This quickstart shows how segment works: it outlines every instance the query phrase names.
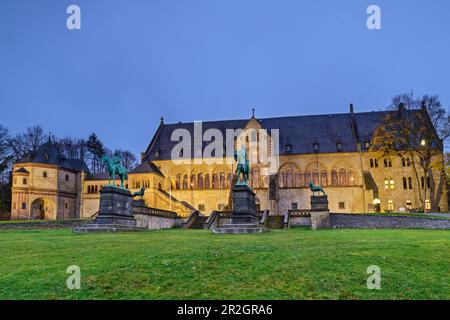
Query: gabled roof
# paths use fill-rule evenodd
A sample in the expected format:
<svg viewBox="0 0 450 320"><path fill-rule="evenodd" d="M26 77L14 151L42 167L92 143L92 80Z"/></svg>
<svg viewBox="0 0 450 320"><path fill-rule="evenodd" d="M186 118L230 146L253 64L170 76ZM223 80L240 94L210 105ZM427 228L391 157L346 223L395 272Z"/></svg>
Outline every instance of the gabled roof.
<svg viewBox="0 0 450 320"><path fill-rule="evenodd" d="M315 143L319 144L320 153L331 153L338 152L337 143L342 144L342 152L357 152L357 142L371 141L376 128L387 114L395 111L379 111L375 112L351 113L299 116L257 119L263 129L267 129L269 134L271 129L279 129L280 155L295 154L309 154L314 153L313 147ZM159 160L171 160L171 152L173 147L178 144L178 141L171 141L172 132L177 129L186 129L194 138L194 123L180 123L174 124L161 124L145 153L143 159L148 161ZM221 131L225 140L226 134L226 129L244 129L250 120L236 120L214 121L201 122L203 133L210 128L215 128ZM211 142L203 142L203 150L207 145Z"/></svg>
<svg viewBox="0 0 450 320"><path fill-rule="evenodd" d="M83 160L75 159L68 159L61 155L54 145L49 139L46 143L42 144L36 151L28 154L22 159L16 163L29 163L46 164L55 165L67 169L77 171L81 171L90 172L87 166Z"/></svg>
<svg viewBox="0 0 450 320"><path fill-rule="evenodd" d="M28 172L25 168L22 167L14 171L16 173L25 173L29 174L29 170Z"/></svg>
<svg viewBox="0 0 450 320"><path fill-rule="evenodd" d="M128 173L131 174L139 174L150 173L154 173L161 176L161 177L165 177L164 176L157 166L152 162L150 161L145 161L143 162L135 168Z"/></svg>
<svg viewBox="0 0 450 320"><path fill-rule="evenodd" d="M109 173L105 172L101 172L103 173L90 173L86 176L85 180L109 180ZM120 181L119 177L120 176L116 175L116 181L118 180Z"/></svg>

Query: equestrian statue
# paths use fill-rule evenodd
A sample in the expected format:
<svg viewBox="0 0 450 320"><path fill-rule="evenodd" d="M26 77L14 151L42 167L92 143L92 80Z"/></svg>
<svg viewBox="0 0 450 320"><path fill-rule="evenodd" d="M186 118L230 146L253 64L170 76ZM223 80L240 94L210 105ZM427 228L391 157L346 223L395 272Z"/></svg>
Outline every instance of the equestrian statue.
<svg viewBox="0 0 450 320"><path fill-rule="evenodd" d="M115 186L115 176L117 173L121 181L120 188L124 189L124 181L128 178L128 174L127 169L119 162L121 162L121 158L117 156L112 156L111 158L105 155L101 158L102 162L106 165L106 168L109 174L109 179L108 184L111 185L111 180L113 181L112 185Z"/></svg>
<svg viewBox="0 0 450 320"><path fill-rule="evenodd" d="M237 180L236 184L237 186L241 185L250 186L249 184L250 178L250 167L248 158L245 146L243 145L242 145L240 150L236 151L234 155L234 157L237 162L237 166L236 170Z"/></svg>

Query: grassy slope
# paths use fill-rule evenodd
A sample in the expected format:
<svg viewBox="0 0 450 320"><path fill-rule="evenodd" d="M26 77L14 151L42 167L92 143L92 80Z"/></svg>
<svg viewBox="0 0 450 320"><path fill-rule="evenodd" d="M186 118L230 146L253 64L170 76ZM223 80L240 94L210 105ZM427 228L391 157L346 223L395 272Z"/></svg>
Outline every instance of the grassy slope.
<svg viewBox="0 0 450 320"><path fill-rule="evenodd" d="M170 230L136 233L75 235L68 229L61 230L5 231L0 232L0 299L82 299L86 298L143 299L277 299L406 299L450 299L450 231L403 230L335 230L314 232L304 229L294 229L257 235L215 235L203 230ZM80 291L69 291L65 286L67 266L74 264L81 266L82 283ZM373 264L382 267L382 290L371 291L366 288L366 268Z"/></svg>

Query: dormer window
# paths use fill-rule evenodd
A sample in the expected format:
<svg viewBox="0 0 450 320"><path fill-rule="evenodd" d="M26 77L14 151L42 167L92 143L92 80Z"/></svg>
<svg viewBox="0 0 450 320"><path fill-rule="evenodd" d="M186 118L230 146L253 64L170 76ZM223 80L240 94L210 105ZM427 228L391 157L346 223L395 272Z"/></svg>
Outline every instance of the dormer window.
<svg viewBox="0 0 450 320"><path fill-rule="evenodd" d="M320 148L319 143L314 143L313 146L313 150L315 153L319 152Z"/></svg>
<svg viewBox="0 0 450 320"><path fill-rule="evenodd" d="M343 144L341 142L337 142L339 143L336 143L336 148L337 152L342 152L343 150Z"/></svg>
<svg viewBox="0 0 450 320"><path fill-rule="evenodd" d="M292 150L292 145L290 144L288 144L285 146L286 152L291 152Z"/></svg>
<svg viewBox="0 0 450 320"><path fill-rule="evenodd" d="M364 144L365 149L367 149L367 151L370 147L370 141L365 141Z"/></svg>
<svg viewBox="0 0 450 320"><path fill-rule="evenodd" d="M155 152L155 157L159 157L160 155L160 151L158 148Z"/></svg>
<svg viewBox="0 0 450 320"><path fill-rule="evenodd" d="M184 149L181 149L179 152L179 157L182 158L184 153Z"/></svg>
<svg viewBox="0 0 450 320"><path fill-rule="evenodd" d="M44 157L45 160L49 160L49 155L50 154L46 153L45 152Z"/></svg>

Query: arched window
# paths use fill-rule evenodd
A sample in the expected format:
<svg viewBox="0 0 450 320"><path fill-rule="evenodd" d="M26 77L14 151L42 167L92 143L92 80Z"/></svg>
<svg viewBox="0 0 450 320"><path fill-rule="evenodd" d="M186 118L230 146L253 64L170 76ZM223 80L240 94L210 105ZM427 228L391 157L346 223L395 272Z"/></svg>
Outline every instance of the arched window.
<svg viewBox="0 0 450 320"><path fill-rule="evenodd" d="M181 190L181 174L177 174L176 176L176 180L175 189L179 190L180 188Z"/></svg>
<svg viewBox="0 0 450 320"><path fill-rule="evenodd" d="M232 183L233 177L232 173L231 172L227 174L227 189L229 189L230 188Z"/></svg>
<svg viewBox="0 0 450 320"><path fill-rule="evenodd" d="M202 172L201 174L200 172L197 176L197 185L198 189L203 189L204 185Z"/></svg>
<svg viewBox="0 0 450 320"><path fill-rule="evenodd" d="M299 171L297 171L295 172L294 181L294 186L297 187L301 187L301 175Z"/></svg>
<svg viewBox="0 0 450 320"><path fill-rule="evenodd" d="M320 180L319 179L319 172L316 170L314 170L313 173L313 182L315 185L319 185Z"/></svg>
<svg viewBox="0 0 450 320"><path fill-rule="evenodd" d="M162 190L162 186L161 183L158 183L158 189L161 190Z"/></svg>
<svg viewBox="0 0 450 320"><path fill-rule="evenodd" d="M384 159L383 163L384 161L384 167L388 167L388 163L387 159Z"/></svg>
<svg viewBox="0 0 450 320"><path fill-rule="evenodd" d="M226 187L225 172L220 172L219 176L220 178L220 186L219 184L220 189L225 189Z"/></svg>
<svg viewBox="0 0 450 320"><path fill-rule="evenodd" d="M338 186L338 177L337 172L336 170L332 170L331 173L331 182L333 187Z"/></svg>
<svg viewBox="0 0 450 320"><path fill-rule="evenodd" d="M197 187L196 175L194 174L192 174L191 177L190 188L192 189L196 189Z"/></svg>
<svg viewBox="0 0 450 320"><path fill-rule="evenodd" d="M410 177L409 176L408 181L409 189L413 189L412 178Z"/></svg>
<svg viewBox="0 0 450 320"><path fill-rule="evenodd" d="M311 182L311 172L307 171L306 171L304 175L305 179L304 177L305 186L308 187L309 187L309 186Z"/></svg>
<svg viewBox="0 0 450 320"><path fill-rule="evenodd" d="M374 166L374 160L372 159L370 159L370 167L373 168Z"/></svg>
<svg viewBox="0 0 450 320"><path fill-rule="evenodd" d="M183 189L186 190L188 189L188 177L189 176L185 175L183 177Z"/></svg>
<svg viewBox="0 0 450 320"><path fill-rule="evenodd" d="M69 181L69 176L67 173L65 176L65 181Z"/></svg>
<svg viewBox="0 0 450 320"><path fill-rule="evenodd" d="M402 167L405 167L406 166L406 162L404 158L402 158L401 161Z"/></svg>
<svg viewBox="0 0 450 320"><path fill-rule="evenodd" d="M279 174L279 187L281 188L285 188L286 184L286 175L284 171L281 171Z"/></svg>
<svg viewBox="0 0 450 320"><path fill-rule="evenodd" d="M212 177L212 188L214 189L218 189L219 185L218 180L218 176L215 172Z"/></svg>
<svg viewBox="0 0 450 320"><path fill-rule="evenodd" d="M406 161L407 166L409 167L411 165L411 161L410 158L407 158Z"/></svg>
<svg viewBox="0 0 450 320"><path fill-rule="evenodd" d="M47 173L45 170L43 173L43 177L46 178L47 178Z"/></svg>
<svg viewBox="0 0 450 320"><path fill-rule="evenodd" d="M95 193L98 193L98 186L96 184L95 189Z"/></svg>
<svg viewBox="0 0 450 320"><path fill-rule="evenodd" d="M87 192L88 194L91 193L90 190L90 186L87 186Z"/></svg>
<svg viewBox="0 0 450 320"><path fill-rule="evenodd" d="M342 167L339 171L339 186L345 186L349 183L347 183L346 174L346 170L343 168Z"/></svg>
<svg viewBox="0 0 450 320"><path fill-rule="evenodd" d="M403 179L403 187L405 191L407 188L407 180L404 176Z"/></svg>
<svg viewBox="0 0 450 320"><path fill-rule="evenodd" d="M348 179L348 185L352 186L355 185L355 180L354 175L352 170L349 170L347 175Z"/></svg>
<svg viewBox="0 0 450 320"><path fill-rule="evenodd" d="M26 209L26 203L24 202L22 202L22 209Z"/></svg>
<svg viewBox="0 0 450 320"><path fill-rule="evenodd" d="M293 186L293 179L292 170L290 169L288 169L286 176L286 184L287 188L292 188Z"/></svg>
<svg viewBox="0 0 450 320"><path fill-rule="evenodd" d="M321 182L321 186L326 187L328 185L327 172L328 171L324 170L322 171L321 172L320 178Z"/></svg>
<svg viewBox="0 0 450 320"><path fill-rule="evenodd" d="M204 182L205 189L210 189L210 176L211 175L207 174L205 176L205 184Z"/></svg>

